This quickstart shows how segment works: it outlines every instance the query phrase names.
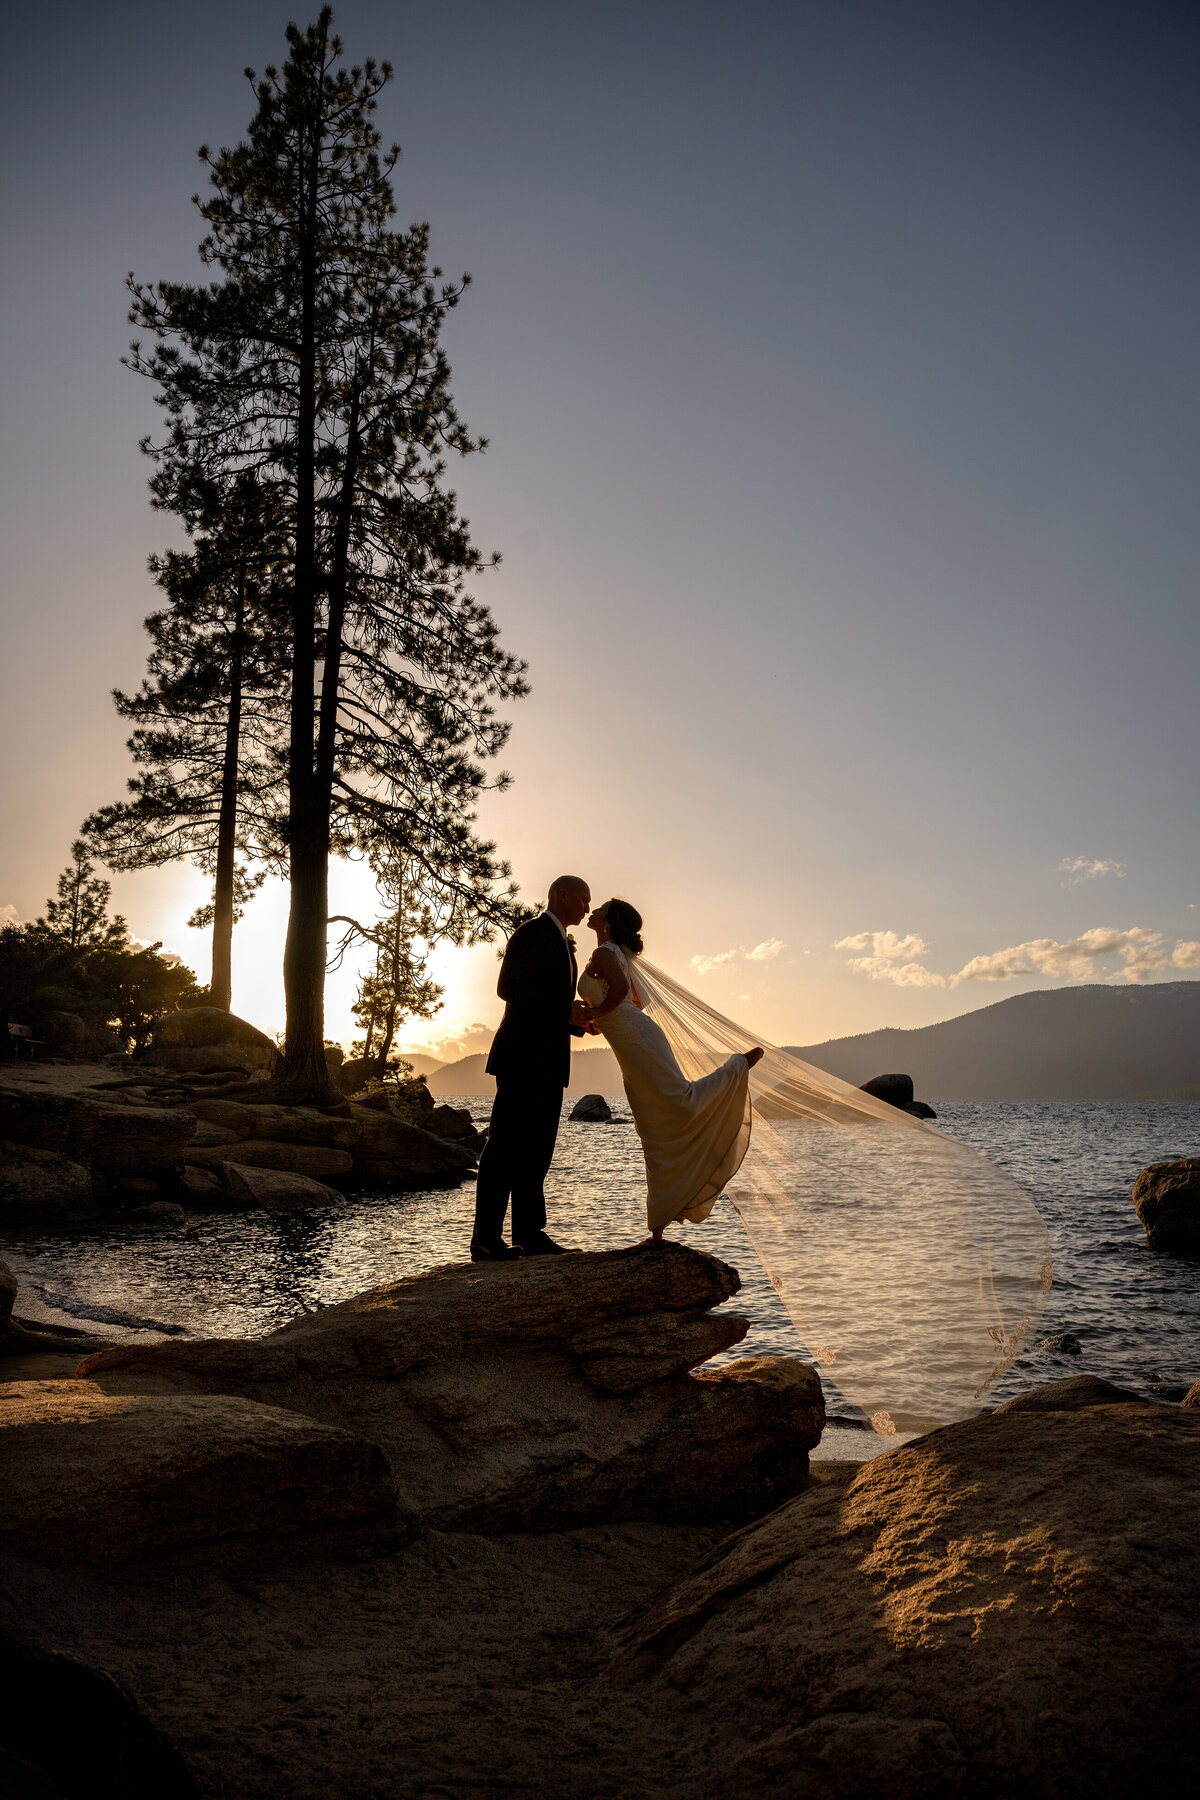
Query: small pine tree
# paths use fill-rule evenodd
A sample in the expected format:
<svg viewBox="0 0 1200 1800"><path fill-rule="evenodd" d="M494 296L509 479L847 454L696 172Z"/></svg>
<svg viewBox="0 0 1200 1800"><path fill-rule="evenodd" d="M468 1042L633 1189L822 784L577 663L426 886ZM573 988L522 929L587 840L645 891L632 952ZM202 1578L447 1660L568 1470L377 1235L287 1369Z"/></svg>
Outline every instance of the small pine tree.
<svg viewBox="0 0 1200 1800"><path fill-rule="evenodd" d="M128 942L128 927L122 915L109 916L108 909L112 884L95 876L93 863L89 860L88 845L82 838L71 845L71 862L58 878L56 897L47 900L45 914L37 919L37 927L72 950L124 947Z"/></svg>

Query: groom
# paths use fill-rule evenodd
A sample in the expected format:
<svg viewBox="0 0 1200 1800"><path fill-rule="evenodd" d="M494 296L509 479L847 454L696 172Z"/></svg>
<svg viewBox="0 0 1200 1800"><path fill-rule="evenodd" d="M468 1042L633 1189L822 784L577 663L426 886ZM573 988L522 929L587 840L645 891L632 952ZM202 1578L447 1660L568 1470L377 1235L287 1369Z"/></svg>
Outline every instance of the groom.
<svg viewBox="0 0 1200 1800"><path fill-rule="evenodd" d="M551 885L546 911L516 930L504 954L497 992L507 1005L485 1068L497 1080L488 1141L480 1158L471 1256L473 1261L505 1261L524 1255L560 1254L563 1248L547 1236L543 1184L553 1156L564 1090L570 1081L570 1035L583 1035L591 1009L574 998L577 967L567 928L581 923L591 907L588 884L575 876L562 876ZM511 1195L513 1247L504 1242L502 1233Z"/></svg>

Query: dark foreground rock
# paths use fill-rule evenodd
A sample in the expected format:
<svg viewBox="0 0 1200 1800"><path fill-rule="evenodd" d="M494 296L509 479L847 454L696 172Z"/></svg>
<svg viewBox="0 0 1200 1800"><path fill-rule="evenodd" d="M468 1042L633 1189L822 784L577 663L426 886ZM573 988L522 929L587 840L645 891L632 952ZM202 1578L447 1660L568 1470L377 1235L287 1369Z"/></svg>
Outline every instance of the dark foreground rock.
<svg viewBox="0 0 1200 1800"><path fill-rule="evenodd" d="M611 1679L641 1691L649 1704L682 1709L711 1763L713 1791L736 1800L791 1796L886 1796L888 1800L1016 1800L1091 1800L1194 1793L1200 1780L1194 1701L1200 1688L1200 1418L1143 1401L1081 1406L1076 1382L1066 1403L1016 1407L941 1430L863 1466L847 1485L812 1490L733 1539L629 1629Z"/></svg>
<svg viewBox="0 0 1200 1800"><path fill-rule="evenodd" d="M147 1719L127 1690L108 1673L66 1654L29 1647L0 1633L0 1793L13 1800L171 1800L199 1800L197 1786L182 1756L164 1733Z"/></svg>
<svg viewBox="0 0 1200 1800"><path fill-rule="evenodd" d="M1133 1195L1137 1215L1145 1230L1148 1244L1151 1249L1200 1255L1200 1156L1153 1164L1143 1169L1134 1184Z"/></svg>
<svg viewBox="0 0 1200 1800"><path fill-rule="evenodd" d="M275 1539L392 1518L395 1490L377 1447L348 1432L238 1397L188 1394L109 1395L91 1381L35 1380L0 1384L0 1455L5 1471L5 1504L0 1519L0 1547L50 1562L125 1564L166 1552L236 1540Z"/></svg>
<svg viewBox="0 0 1200 1800"><path fill-rule="evenodd" d="M499 1265L458 1265L381 1287L298 1320L265 1338L120 1347L85 1359L78 1371L112 1394L144 1391L239 1395L350 1431L381 1445L392 1467L404 1515L427 1526L496 1532L621 1518L742 1519L752 1517L802 1488L825 1418L818 1377L809 1366L783 1358L752 1359L693 1376L690 1370L745 1336L746 1319L710 1311L738 1290L738 1273L717 1260L676 1244Z"/></svg>
<svg viewBox="0 0 1200 1800"><path fill-rule="evenodd" d="M606 1099L598 1094L590 1094L581 1097L572 1110L569 1116L570 1121L587 1122L612 1122L613 1115Z"/></svg>

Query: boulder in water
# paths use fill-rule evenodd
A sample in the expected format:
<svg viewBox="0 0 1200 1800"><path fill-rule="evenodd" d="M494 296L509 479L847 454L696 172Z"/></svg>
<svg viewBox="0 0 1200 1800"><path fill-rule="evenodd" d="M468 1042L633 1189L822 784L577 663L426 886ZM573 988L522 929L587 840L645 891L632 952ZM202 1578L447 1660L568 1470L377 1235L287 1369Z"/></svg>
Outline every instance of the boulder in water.
<svg viewBox="0 0 1200 1800"><path fill-rule="evenodd" d="M1152 1164L1142 1170L1133 1186L1133 1198L1137 1215L1145 1230L1150 1249L1200 1255L1200 1156Z"/></svg>
<svg viewBox="0 0 1200 1800"><path fill-rule="evenodd" d="M598 1094L590 1094L582 1097L575 1105L569 1115L570 1121L589 1122L611 1122L614 1116L606 1099Z"/></svg>
<svg viewBox="0 0 1200 1800"><path fill-rule="evenodd" d="M926 1103L915 1100L913 1077L903 1073L892 1073L876 1077L862 1084L860 1090L916 1117L929 1119L936 1118L936 1112Z"/></svg>
<svg viewBox="0 0 1200 1800"><path fill-rule="evenodd" d="M1082 1344L1074 1334L1064 1332L1043 1339L1036 1344L1035 1348L1046 1351L1051 1354L1077 1357L1082 1354Z"/></svg>

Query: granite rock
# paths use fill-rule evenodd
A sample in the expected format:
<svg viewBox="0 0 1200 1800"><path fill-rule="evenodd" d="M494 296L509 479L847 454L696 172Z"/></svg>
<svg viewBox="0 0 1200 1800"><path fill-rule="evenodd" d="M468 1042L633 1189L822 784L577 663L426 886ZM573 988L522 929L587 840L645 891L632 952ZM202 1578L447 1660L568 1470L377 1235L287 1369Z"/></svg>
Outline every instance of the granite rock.
<svg viewBox="0 0 1200 1800"><path fill-rule="evenodd" d="M1133 1186L1133 1201L1151 1249L1200 1255L1200 1156L1152 1164L1142 1170Z"/></svg>
<svg viewBox="0 0 1200 1800"><path fill-rule="evenodd" d="M1066 1404L1010 1405L991 1415L943 1428L811 1489L731 1540L627 1629L610 1678L657 1705L685 1708L711 1759L714 1791L735 1800L886 1795L889 1800L1006 1800L1018 1794L1065 1800L1140 1800L1145 1795L1195 1792L1200 1773L1193 1704L1200 1680L1200 1419L1152 1403L1082 1404L1076 1382Z"/></svg>
<svg viewBox="0 0 1200 1800"><path fill-rule="evenodd" d="M237 1394L307 1415L373 1439L388 1455L405 1510L429 1527L483 1531L546 1529L612 1519L740 1520L751 1517L802 1488L825 1419L819 1380L808 1366L778 1358L754 1359L691 1375L694 1366L745 1335L745 1319L711 1311L738 1290L736 1270L679 1244L641 1247L495 1265L454 1265L368 1291L259 1339L122 1346L84 1359L78 1371L115 1394L176 1384L180 1391Z"/></svg>

